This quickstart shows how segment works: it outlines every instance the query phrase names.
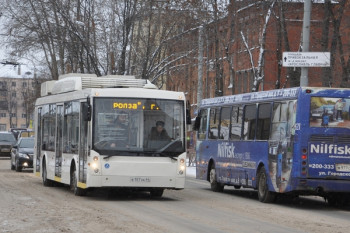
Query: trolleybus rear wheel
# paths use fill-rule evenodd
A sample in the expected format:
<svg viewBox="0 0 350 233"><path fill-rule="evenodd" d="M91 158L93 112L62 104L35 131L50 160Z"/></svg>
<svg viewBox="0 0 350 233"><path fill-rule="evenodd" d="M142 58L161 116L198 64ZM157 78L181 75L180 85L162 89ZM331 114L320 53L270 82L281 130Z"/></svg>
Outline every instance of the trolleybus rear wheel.
<svg viewBox="0 0 350 233"><path fill-rule="evenodd" d="M209 175L209 181L211 186L211 190L215 192L222 192L224 188L224 185L218 182L216 176L216 171L215 166L216 165L212 164Z"/></svg>
<svg viewBox="0 0 350 233"><path fill-rule="evenodd" d="M258 191L258 195L259 201L263 202L264 203L269 203L274 201L276 196L275 193L268 190L267 179L266 171L264 167L261 167L258 172L258 176L257 178L258 182L257 187Z"/></svg>

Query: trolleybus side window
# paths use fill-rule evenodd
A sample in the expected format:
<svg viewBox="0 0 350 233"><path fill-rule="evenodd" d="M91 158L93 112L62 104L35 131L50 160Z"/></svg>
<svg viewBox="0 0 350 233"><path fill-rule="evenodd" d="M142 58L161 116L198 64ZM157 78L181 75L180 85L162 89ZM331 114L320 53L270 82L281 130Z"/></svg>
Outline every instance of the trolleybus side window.
<svg viewBox="0 0 350 233"><path fill-rule="evenodd" d="M63 152L66 153L77 153L78 151L79 126L79 116L80 106L79 102L75 101L76 102L72 101L70 102L66 102L64 106L64 122L63 143Z"/></svg>
<svg viewBox="0 0 350 233"><path fill-rule="evenodd" d="M228 140L229 138L230 119L231 108L232 107L224 107L221 109L220 122L220 139Z"/></svg>
<svg viewBox="0 0 350 233"><path fill-rule="evenodd" d="M268 140L269 138L270 127L271 117L271 104L267 103L269 104L259 104L258 117L258 121L256 139L259 140Z"/></svg>
<svg viewBox="0 0 350 233"><path fill-rule="evenodd" d="M54 151L55 149L55 137L56 117L56 105L46 105L44 106L43 107L43 133L42 137L43 137L42 149L45 150L50 151Z"/></svg>
<svg viewBox="0 0 350 233"><path fill-rule="evenodd" d="M219 132L219 115L220 109L216 108L212 108L210 109L209 124L209 133L208 138L211 139L218 139Z"/></svg>
<svg viewBox="0 0 350 233"><path fill-rule="evenodd" d="M233 106L232 110L231 119L231 124L230 139L233 140L240 140L241 136L242 128L242 113L243 115L242 107L237 106Z"/></svg>
<svg viewBox="0 0 350 233"><path fill-rule="evenodd" d="M256 104L252 105L248 105L244 107L244 125L243 136L243 140L254 140L255 136L256 122Z"/></svg>
<svg viewBox="0 0 350 233"><path fill-rule="evenodd" d="M206 138L207 127L207 123L208 111L207 109L202 109L200 113L201 118L200 119L200 126L198 132L198 139L202 139L202 140Z"/></svg>

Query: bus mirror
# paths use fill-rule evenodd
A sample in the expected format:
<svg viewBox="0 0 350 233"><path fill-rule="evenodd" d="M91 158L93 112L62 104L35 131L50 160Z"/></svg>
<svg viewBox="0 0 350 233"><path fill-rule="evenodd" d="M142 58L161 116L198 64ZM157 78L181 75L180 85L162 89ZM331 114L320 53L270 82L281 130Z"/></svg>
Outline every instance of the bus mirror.
<svg viewBox="0 0 350 233"><path fill-rule="evenodd" d="M82 105L82 113L84 121L90 121L91 119L91 106L88 102L84 102Z"/></svg>
<svg viewBox="0 0 350 233"><path fill-rule="evenodd" d="M198 131L199 130L201 117L199 116L198 115L195 119L194 125L193 126L193 130Z"/></svg>
<svg viewBox="0 0 350 233"><path fill-rule="evenodd" d="M186 124L189 125L191 124L191 119L190 110L188 109L186 109Z"/></svg>

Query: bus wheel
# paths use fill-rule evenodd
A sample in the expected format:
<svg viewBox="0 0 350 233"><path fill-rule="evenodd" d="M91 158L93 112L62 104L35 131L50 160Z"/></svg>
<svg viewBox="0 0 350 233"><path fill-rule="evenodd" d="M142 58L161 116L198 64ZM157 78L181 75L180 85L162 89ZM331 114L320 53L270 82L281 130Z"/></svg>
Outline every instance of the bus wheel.
<svg viewBox="0 0 350 233"><path fill-rule="evenodd" d="M158 198L162 197L164 190L165 189L152 189L150 192L151 199L152 198Z"/></svg>
<svg viewBox="0 0 350 233"><path fill-rule="evenodd" d="M76 170L75 167L74 168L71 173L70 185L70 189L73 191L74 195L79 196L85 196L86 194L86 189L82 189L78 187L78 182L77 177L78 175Z"/></svg>
<svg viewBox="0 0 350 233"><path fill-rule="evenodd" d="M268 189L267 181L267 177L266 172L264 167L261 167L258 172L258 174L257 181L258 181L257 185L258 193L258 200L264 203L269 203L274 201L276 196L274 192L270 192Z"/></svg>
<svg viewBox="0 0 350 233"><path fill-rule="evenodd" d="M236 189L240 189L242 187L239 185L234 185L235 190Z"/></svg>
<svg viewBox="0 0 350 233"><path fill-rule="evenodd" d="M211 186L211 190L215 192L222 192L224 188L224 185L223 185L218 182L217 183L216 172L215 166L214 163L211 167L209 175L209 181Z"/></svg>
<svg viewBox="0 0 350 233"><path fill-rule="evenodd" d="M43 185L47 187L49 187L53 186L53 182L51 180L47 179L47 173L46 164L45 160L43 160L42 165L42 175Z"/></svg>
<svg viewBox="0 0 350 233"><path fill-rule="evenodd" d="M349 205L350 203L350 197L346 194L331 194L326 197L328 198L326 198L329 205L335 207L345 207Z"/></svg>

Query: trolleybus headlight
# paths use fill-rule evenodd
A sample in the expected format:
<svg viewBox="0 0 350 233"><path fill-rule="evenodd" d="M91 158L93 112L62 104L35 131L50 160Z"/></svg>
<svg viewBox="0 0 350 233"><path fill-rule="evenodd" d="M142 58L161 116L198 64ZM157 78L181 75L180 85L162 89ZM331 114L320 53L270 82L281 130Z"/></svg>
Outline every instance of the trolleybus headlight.
<svg viewBox="0 0 350 233"><path fill-rule="evenodd" d="M98 157L96 156L94 156L93 159L93 161L98 161Z"/></svg>
<svg viewBox="0 0 350 233"><path fill-rule="evenodd" d="M96 169L98 167L96 162L95 162L91 163L91 165L92 169Z"/></svg>

